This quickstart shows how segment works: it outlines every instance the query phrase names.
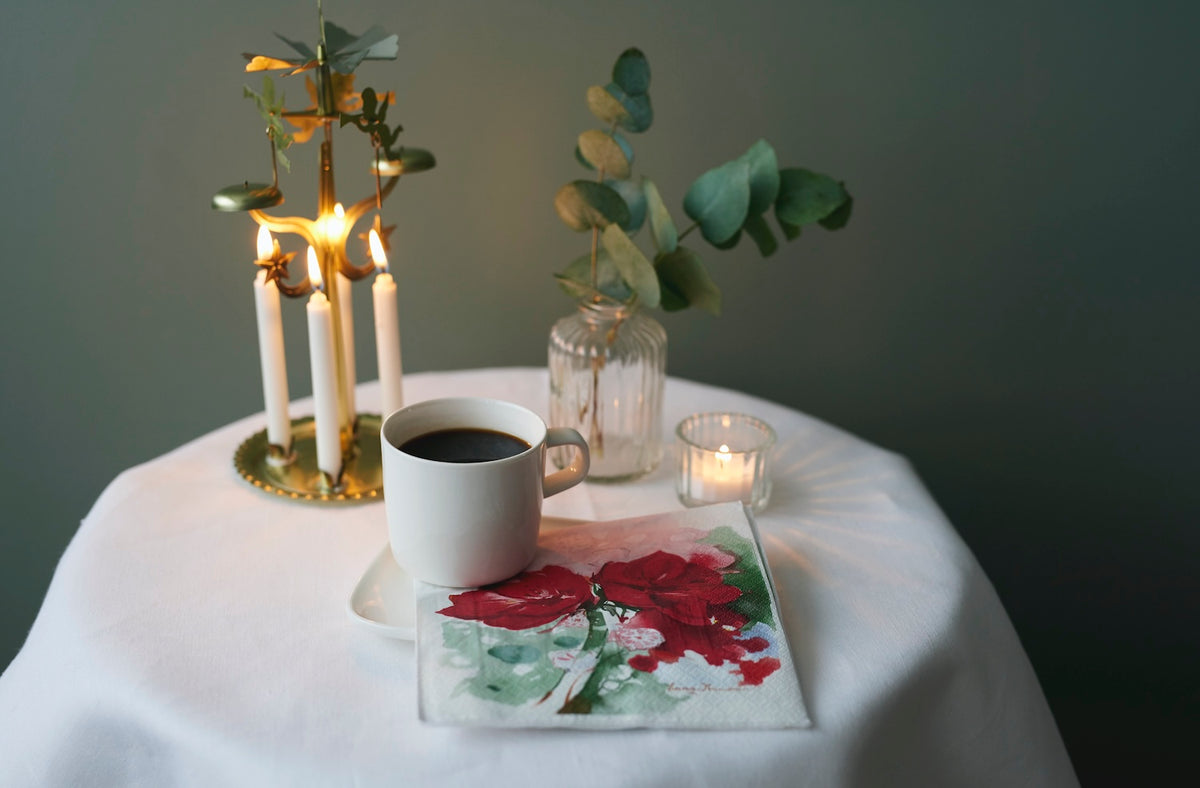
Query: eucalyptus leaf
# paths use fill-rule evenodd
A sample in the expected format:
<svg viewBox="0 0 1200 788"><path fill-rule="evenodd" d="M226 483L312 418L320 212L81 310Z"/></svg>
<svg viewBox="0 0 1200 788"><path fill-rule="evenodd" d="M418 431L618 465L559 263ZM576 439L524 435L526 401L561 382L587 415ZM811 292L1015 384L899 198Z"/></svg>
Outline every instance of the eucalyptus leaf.
<svg viewBox="0 0 1200 788"><path fill-rule="evenodd" d="M573 229L580 232L588 230L594 227L605 228L612 223L623 224L628 223L630 218L628 206L618 193L606 185L584 180L576 180L563 186L555 196L555 208L563 222Z"/></svg>
<svg viewBox="0 0 1200 788"><path fill-rule="evenodd" d="M631 175L632 149L624 138L616 134L611 135L604 130L593 129L584 132L579 136L577 149L591 166L616 179L626 179Z"/></svg>
<svg viewBox="0 0 1200 788"><path fill-rule="evenodd" d="M843 205L850 198L842 184L830 177L801 168L789 168L780 171L781 180L779 192L775 205L775 213L781 224L800 226L825 219Z"/></svg>
<svg viewBox="0 0 1200 788"><path fill-rule="evenodd" d="M748 234L757 246L761 255L765 258L771 256L778 248L778 242L762 214L751 214L747 219L743 227L744 231Z"/></svg>
<svg viewBox="0 0 1200 788"><path fill-rule="evenodd" d="M629 303L629 300L618 300L592 287L589 283L569 278L561 274L553 275L563 292L575 300L616 306Z"/></svg>
<svg viewBox="0 0 1200 788"><path fill-rule="evenodd" d="M749 166L745 161L735 160L705 172L691 185L684 199L684 212L698 224L705 239L715 245L728 241L742 226L747 216L750 200Z"/></svg>
<svg viewBox="0 0 1200 788"><path fill-rule="evenodd" d="M629 301L634 292L626 283L606 249L600 247L597 251L596 270L596 281L593 286L591 270L591 254L585 254L573 260L561 274L556 275L561 286L570 294L577 297L581 294L588 297L598 294L615 302L622 303ZM568 281L574 290L568 289Z"/></svg>
<svg viewBox="0 0 1200 788"><path fill-rule="evenodd" d="M778 221L786 239L789 241L793 240L801 235L801 226L790 224L778 219Z"/></svg>
<svg viewBox="0 0 1200 788"><path fill-rule="evenodd" d="M588 170L593 170L595 169L589 161L584 157L577 143L575 150L575 160Z"/></svg>
<svg viewBox="0 0 1200 788"><path fill-rule="evenodd" d="M718 243L713 243L714 248L724 251L735 248L739 243L742 236L742 230L739 228L730 238L725 241Z"/></svg>
<svg viewBox="0 0 1200 788"><path fill-rule="evenodd" d="M605 249L611 257L621 276L637 295L640 302L647 307L654 307L659 305L661 294L657 275L653 266L641 251L617 224L609 224L601 234L601 240Z"/></svg>
<svg viewBox="0 0 1200 788"><path fill-rule="evenodd" d="M645 197L647 214L653 241L659 253L669 253L675 251L678 241L678 232L666 206L661 197L656 185L648 178L643 178L642 186Z"/></svg>
<svg viewBox="0 0 1200 788"><path fill-rule="evenodd" d="M629 221L620 226L630 235L637 233L644 223L647 212L647 200L641 184L630 180L621 180L607 179L603 182L619 193L629 209L630 216Z"/></svg>
<svg viewBox="0 0 1200 788"><path fill-rule="evenodd" d="M601 296L598 291L591 287L589 283L580 281L562 274L557 273L553 275L562 290L573 299L578 301L591 300L595 297Z"/></svg>
<svg viewBox="0 0 1200 788"><path fill-rule="evenodd" d="M633 133L640 133L649 129L653 121L653 111L649 95L645 94L632 95L625 92L615 81L604 88L619 101L626 111L627 117L618 120L618 124L624 129Z"/></svg>
<svg viewBox="0 0 1200 788"><path fill-rule="evenodd" d="M758 215L770 208L775 201L780 187L780 178L776 153L771 145L761 138L755 143L738 159L746 162L749 169L750 197L748 213L752 215Z"/></svg>
<svg viewBox="0 0 1200 788"><path fill-rule="evenodd" d="M721 293L708 274L700 258L690 249L680 246L670 253L661 253L656 257L654 265L661 289L661 306L666 311L678 311L693 305L719 316L721 307Z"/></svg>
<svg viewBox="0 0 1200 788"><path fill-rule="evenodd" d="M630 114L621 101L604 87L599 85L592 85L587 92L587 100L588 106L593 115L603 122L609 125L620 124L630 118Z"/></svg>
<svg viewBox="0 0 1200 788"><path fill-rule="evenodd" d="M587 100L589 108L597 118L609 125L615 124L628 131L635 133L643 132L651 126L653 119L653 111L648 94L632 95L625 92L616 82L603 86L593 86L588 89Z"/></svg>
<svg viewBox="0 0 1200 788"><path fill-rule="evenodd" d="M629 164L631 169L635 159L634 153L632 145L625 136L618 132L613 131L612 139L617 143ZM612 177L618 177L614 175Z"/></svg>
<svg viewBox="0 0 1200 788"><path fill-rule="evenodd" d="M642 95L647 93L650 82L650 71L648 62L643 53L637 48L629 48L619 56L613 68L612 79L618 85L629 95Z"/></svg>
<svg viewBox="0 0 1200 788"><path fill-rule="evenodd" d="M853 203L853 197L847 193L846 200L835 210L825 217L819 220L819 224L828 230L837 230L843 228L848 222L852 213Z"/></svg>

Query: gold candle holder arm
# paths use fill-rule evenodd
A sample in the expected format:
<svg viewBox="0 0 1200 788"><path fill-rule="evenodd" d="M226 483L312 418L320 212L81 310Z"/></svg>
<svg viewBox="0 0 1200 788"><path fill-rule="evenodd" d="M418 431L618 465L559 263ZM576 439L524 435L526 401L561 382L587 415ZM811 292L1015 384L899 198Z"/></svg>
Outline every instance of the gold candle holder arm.
<svg viewBox="0 0 1200 788"><path fill-rule="evenodd" d="M316 223L303 217L273 217L257 209L251 209L248 214L259 224L276 233L301 235L311 246L315 243ZM306 274L302 280L294 284L287 283L284 277L288 275L288 265L294 254L279 255L283 262L274 266L278 271L272 276L281 294L293 298L304 297L312 292L312 282Z"/></svg>
<svg viewBox="0 0 1200 788"><path fill-rule="evenodd" d="M306 276L302 281L295 284L290 284L279 278L275 280L280 293L291 298L299 298L308 295L312 292L313 288L310 278Z"/></svg>
<svg viewBox="0 0 1200 788"><path fill-rule="evenodd" d="M317 224L312 220L302 217L295 216L287 217L274 217L258 209L251 209L248 214L260 225L267 227L271 232L278 233L300 235L310 245L317 246L319 242L317 232Z"/></svg>
<svg viewBox="0 0 1200 788"><path fill-rule="evenodd" d="M346 228L351 228L369 211L373 209L389 195L396 185L400 175L391 176L376 196L367 197L352 205L345 213ZM343 252L339 261L341 273L353 281L359 281L375 271L375 264L373 259L358 267L351 262Z"/></svg>

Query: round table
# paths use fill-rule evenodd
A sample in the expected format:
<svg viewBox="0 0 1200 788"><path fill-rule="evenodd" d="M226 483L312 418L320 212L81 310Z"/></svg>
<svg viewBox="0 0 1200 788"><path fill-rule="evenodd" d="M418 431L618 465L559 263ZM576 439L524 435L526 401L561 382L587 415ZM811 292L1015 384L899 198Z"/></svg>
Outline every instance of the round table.
<svg viewBox="0 0 1200 788"><path fill-rule="evenodd" d="M236 475L230 458L240 442L263 426L262 414L226 426L117 477L99 498L63 556L27 643L0 680L0 784L392 785L485 786L921 785L936 786L1077 785L1076 777L1032 668L990 583L905 460L794 410L736 392L671 378L665 389L664 441L671 448L673 426L690 412L741 411L766 420L777 432L771 503L756 518L813 727L801 730L709 731L626 730L605 732L437 727L418 720L414 645L370 632L347 615L347 598L388 539L382 502L343 507L298 504L256 490ZM546 516L606 520L681 509L674 490L674 457L669 447L660 468L644 479L620 485L584 484L546 501ZM512 400L546 415L548 383L545 369L508 368L409 375L405 380L406 402L460 394ZM360 386L359 407L368 412L379 402L374 383Z"/></svg>

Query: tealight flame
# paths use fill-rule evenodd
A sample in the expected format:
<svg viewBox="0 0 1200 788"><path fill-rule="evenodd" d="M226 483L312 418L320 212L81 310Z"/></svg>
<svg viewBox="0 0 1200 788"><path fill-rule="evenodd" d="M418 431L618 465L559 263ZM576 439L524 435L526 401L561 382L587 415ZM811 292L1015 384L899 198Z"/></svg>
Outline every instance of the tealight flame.
<svg viewBox="0 0 1200 788"><path fill-rule="evenodd" d="M369 230L368 240L371 257L377 269L385 274L388 270L388 261L381 241L375 229Z"/></svg>
<svg viewBox="0 0 1200 788"><path fill-rule="evenodd" d="M732 458L732 454L728 445L722 443L715 455L718 461L723 464L728 463Z"/></svg>
<svg viewBox="0 0 1200 788"><path fill-rule="evenodd" d="M260 225L257 237L257 248L258 260L268 260L273 257L274 247L274 241L270 231L265 225Z"/></svg>
<svg viewBox="0 0 1200 788"><path fill-rule="evenodd" d="M314 290L320 291L323 290L323 283L320 268L315 249L310 244L307 251L307 265L309 278Z"/></svg>

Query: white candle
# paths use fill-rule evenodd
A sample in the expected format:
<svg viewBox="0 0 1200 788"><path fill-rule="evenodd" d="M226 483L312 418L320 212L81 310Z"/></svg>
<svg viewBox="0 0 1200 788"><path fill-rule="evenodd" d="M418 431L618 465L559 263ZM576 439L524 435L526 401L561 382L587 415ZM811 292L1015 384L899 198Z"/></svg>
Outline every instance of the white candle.
<svg viewBox="0 0 1200 788"><path fill-rule="evenodd" d="M281 447L286 455L291 446L291 432L288 408L289 400L284 342L279 291L275 281L267 282L266 271L260 271L253 282L265 411L267 419L267 435L269 444ZM274 251L274 242L268 229L264 226L259 229L257 244L259 260L269 259Z"/></svg>
<svg viewBox="0 0 1200 788"><path fill-rule="evenodd" d="M350 280L338 271L334 291L337 302L344 377L346 382L345 413L351 423L355 420L357 411L355 399L356 373L356 360L354 346L353 306ZM347 230L343 205L339 202L334 205L332 213L323 216L319 226L329 249L341 248L344 244Z"/></svg>
<svg viewBox="0 0 1200 788"><path fill-rule="evenodd" d="M354 344L354 327L351 291L351 280L339 272L337 276L337 292L346 385L346 410L352 423L355 419L357 413L355 397L356 375L356 366Z"/></svg>
<svg viewBox="0 0 1200 788"><path fill-rule="evenodd" d="M315 289L307 304L307 312L314 407L314 413L318 468L336 481L340 478L342 457L341 453L334 337L331 305L322 290L322 279L315 251L310 245L307 255L309 277Z"/></svg>
<svg viewBox="0 0 1200 788"><path fill-rule="evenodd" d="M727 445L722 444L716 452L706 453L699 465L700 482L697 486L697 490L702 493L703 499L714 502L740 500L750 500L754 481L754 465L744 453L730 451Z"/></svg>
<svg viewBox="0 0 1200 788"><path fill-rule="evenodd" d="M372 287L378 370L381 389L382 414L385 418L391 413L403 407L401 350L396 297L396 284L387 269L387 259L376 230L372 229L369 234L370 251L378 271Z"/></svg>

